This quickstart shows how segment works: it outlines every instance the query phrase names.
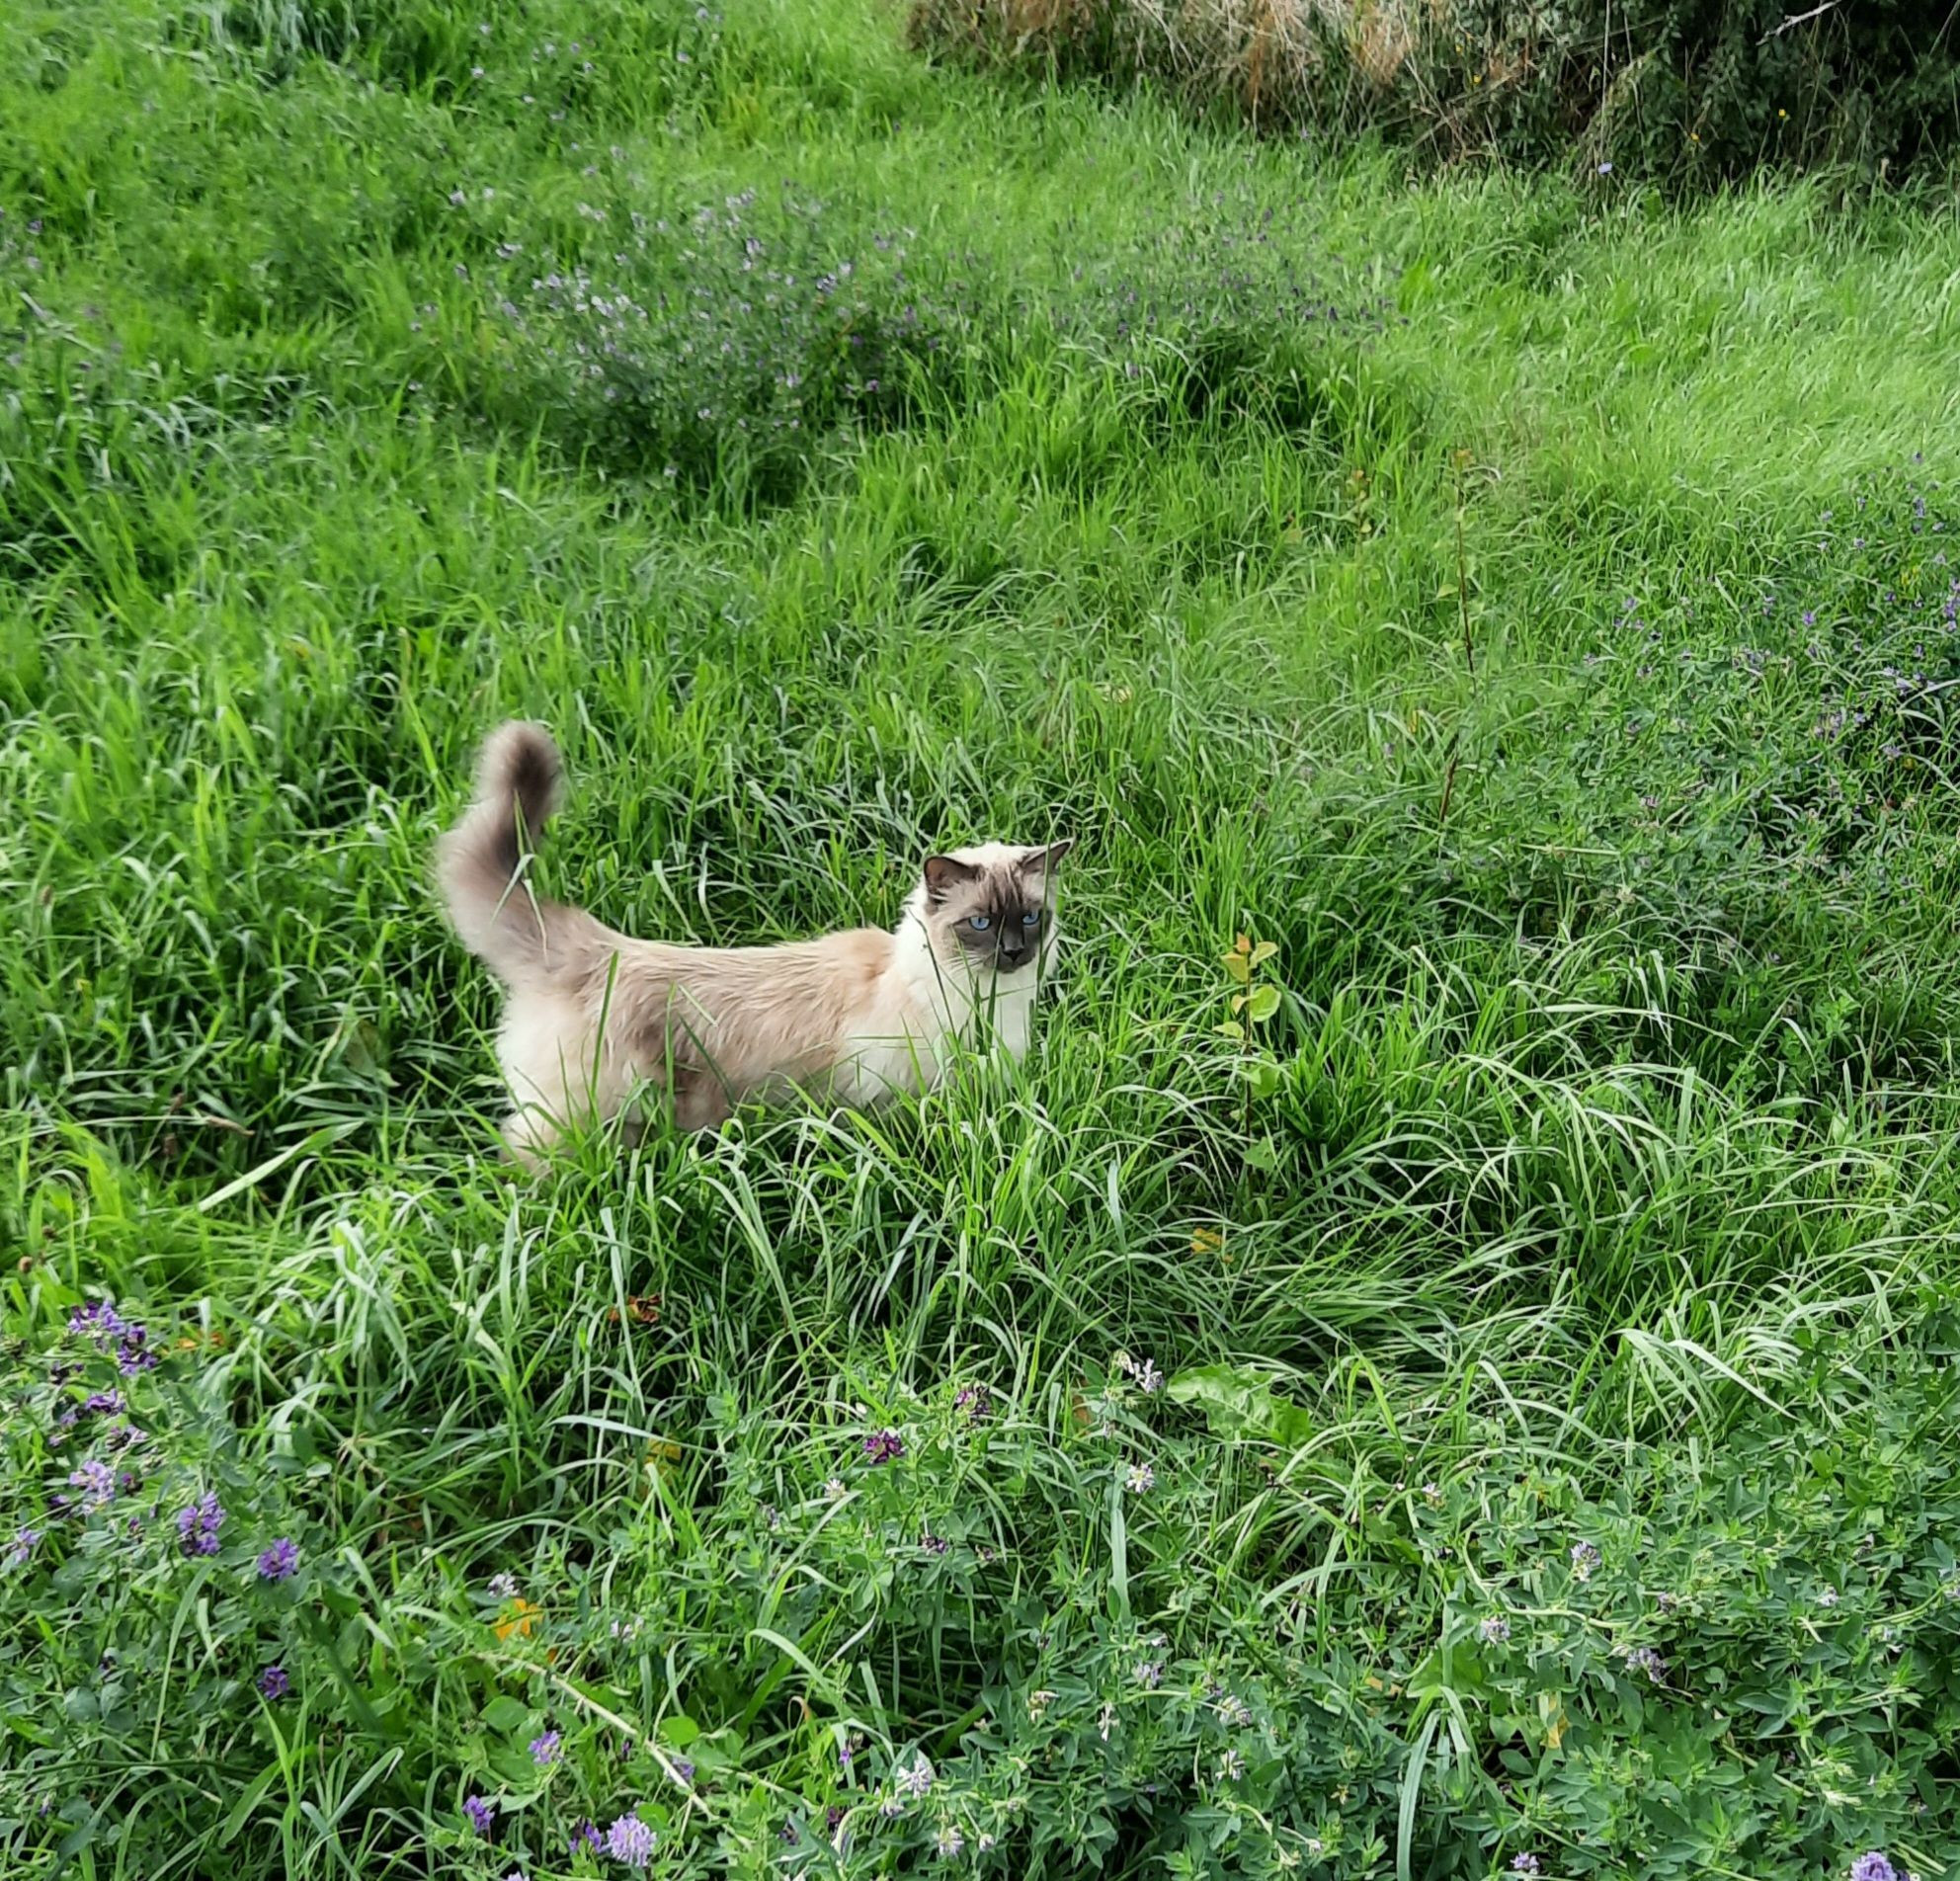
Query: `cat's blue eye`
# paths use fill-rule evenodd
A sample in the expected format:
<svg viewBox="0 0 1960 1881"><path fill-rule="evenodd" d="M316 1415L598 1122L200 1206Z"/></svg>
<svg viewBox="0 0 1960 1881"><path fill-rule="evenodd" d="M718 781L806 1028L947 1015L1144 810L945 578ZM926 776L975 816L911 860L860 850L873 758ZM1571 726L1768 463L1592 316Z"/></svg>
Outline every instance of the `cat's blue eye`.
<svg viewBox="0 0 1960 1881"><path fill-rule="evenodd" d="M970 918L969 926L977 932L986 932L991 926L991 917L982 915Z"/></svg>
<svg viewBox="0 0 1960 1881"><path fill-rule="evenodd" d="M1037 925L1040 917L1037 912L1029 911L1022 914L1021 918L1022 927L1033 927Z"/></svg>

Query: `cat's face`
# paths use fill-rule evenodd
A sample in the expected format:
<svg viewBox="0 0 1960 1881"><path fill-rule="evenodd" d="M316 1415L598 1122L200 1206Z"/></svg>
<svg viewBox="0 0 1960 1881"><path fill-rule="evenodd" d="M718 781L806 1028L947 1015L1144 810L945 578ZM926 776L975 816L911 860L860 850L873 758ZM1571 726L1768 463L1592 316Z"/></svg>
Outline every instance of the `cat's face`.
<svg viewBox="0 0 1960 1881"><path fill-rule="evenodd" d="M1003 978L1036 967L1053 925L1052 880L1055 866L1074 844L1065 840L1042 848L991 845L930 857L923 867L927 919L937 935L951 942L976 975Z"/></svg>

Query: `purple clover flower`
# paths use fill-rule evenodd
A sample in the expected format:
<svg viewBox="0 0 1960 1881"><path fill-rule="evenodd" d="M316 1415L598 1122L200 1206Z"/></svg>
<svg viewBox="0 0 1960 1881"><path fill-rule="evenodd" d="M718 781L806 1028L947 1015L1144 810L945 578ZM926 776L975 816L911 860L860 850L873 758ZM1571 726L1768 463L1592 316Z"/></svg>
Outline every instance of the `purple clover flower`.
<svg viewBox="0 0 1960 1881"><path fill-rule="evenodd" d="M1519 1875L1538 1875L1541 1871L1539 1857L1533 1852L1520 1852L1511 1859L1511 1867L1512 1872Z"/></svg>
<svg viewBox="0 0 1960 1881"><path fill-rule="evenodd" d="M214 1556L219 1550L218 1530L225 1518L225 1513L214 1493L207 1493L178 1513L177 1522L183 1552L189 1556Z"/></svg>
<svg viewBox="0 0 1960 1881"><path fill-rule="evenodd" d="M885 1429L870 1433L861 1440L864 1459L873 1466L881 1466L905 1455L905 1442L896 1431Z"/></svg>
<svg viewBox="0 0 1960 1881"><path fill-rule="evenodd" d="M542 1769L558 1762L562 1754L562 1734L555 1730L548 1730L530 1743L529 1752L534 1764Z"/></svg>
<svg viewBox="0 0 1960 1881"><path fill-rule="evenodd" d="M280 1538L257 1558L257 1571L260 1579L281 1583L288 1579L297 1571L298 1553L295 1542L289 1538Z"/></svg>
<svg viewBox="0 0 1960 1881"><path fill-rule="evenodd" d="M655 1839L653 1831L629 1811L611 1826L606 1839L606 1848L612 1858L631 1868L643 1868L647 1866L653 1851Z"/></svg>
<svg viewBox="0 0 1960 1881"><path fill-rule="evenodd" d="M495 1807L479 1795L473 1794L466 1798L462 1806L463 1811L477 1835L487 1839L493 1832L495 1817Z"/></svg>
<svg viewBox="0 0 1960 1881"><path fill-rule="evenodd" d="M123 1397L120 1391L112 1390L90 1394L81 1408L84 1414L101 1414L111 1416L120 1416L125 1408Z"/></svg>
<svg viewBox="0 0 1960 1881"><path fill-rule="evenodd" d="M1146 1461L1129 1467L1125 1479L1127 1489L1134 1494L1144 1494L1154 1488L1156 1480L1153 1466Z"/></svg>
<svg viewBox="0 0 1960 1881"><path fill-rule="evenodd" d="M107 1301L93 1301L74 1311L69 1318L67 1330L70 1336L91 1338L102 1350L131 1329Z"/></svg>
<svg viewBox="0 0 1960 1881"><path fill-rule="evenodd" d="M290 1691L290 1679L282 1665L274 1664L263 1668L256 1681L257 1689L268 1702L276 1702L286 1697Z"/></svg>
<svg viewBox="0 0 1960 1881"><path fill-rule="evenodd" d="M1625 1656L1624 1667L1630 1673L1643 1673L1651 1682L1658 1684L1664 1682L1668 1668L1666 1661L1656 1649L1644 1646L1631 1651Z"/></svg>
<svg viewBox="0 0 1960 1881"><path fill-rule="evenodd" d="M1589 1580L1601 1561L1600 1552L1594 1544L1586 1539L1574 1544L1570 1551L1570 1560L1574 1577L1582 1581Z"/></svg>
<svg viewBox="0 0 1960 1881"><path fill-rule="evenodd" d="M126 1377L132 1377L157 1365L158 1357L156 1352L148 1349L146 1328L141 1325L129 1325L118 1346L118 1369Z"/></svg>
<svg viewBox="0 0 1960 1881"><path fill-rule="evenodd" d="M1894 1865L1882 1851L1873 1850L1858 1856L1850 1865L1850 1881L1898 1881L1897 1871Z"/></svg>
<svg viewBox="0 0 1960 1881"><path fill-rule="evenodd" d="M5 1557L5 1564L10 1568L23 1566L31 1559L41 1538L41 1532L22 1525L17 1530L15 1538Z"/></svg>
<svg viewBox="0 0 1960 1881"><path fill-rule="evenodd" d="M1511 1631L1509 1619L1501 1615L1486 1616L1480 1624L1480 1635L1487 1644L1502 1644L1509 1641Z"/></svg>
<svg viewBox="0 0 1960 1881"><path fill-rule="evenodd" d="M99 1459L89 1459L67 1477L69 1486L83 1491L80 1513L91 1513L107 1506L115 1497L117 1490L115 1474L110 1465Z"/></svg>
<svg viewBox="0 0 1960 1881"><path fill-rule="evenodd" d="M569 1852L575 1854L583 1847L600 1857L606 1850L606 1839L593 1821L586 1819L575 1827L569 1844Z"/></svg>
<svg viewBox="0 0 1960 1881"><path fill-rule="evenodd" d="M955 1394L954 1407L969 1422L978 1422L988 1415L991 1407L988 1392L984 1386L964 1386Z"/></svg>

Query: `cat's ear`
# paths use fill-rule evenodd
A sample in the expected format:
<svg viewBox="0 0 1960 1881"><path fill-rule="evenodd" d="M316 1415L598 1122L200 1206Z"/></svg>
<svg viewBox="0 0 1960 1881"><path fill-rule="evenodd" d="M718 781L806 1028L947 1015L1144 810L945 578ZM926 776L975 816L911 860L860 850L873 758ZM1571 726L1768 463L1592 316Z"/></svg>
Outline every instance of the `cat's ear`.
<svg viewBox="0 0 1960 1881"><path fill-rule="evenodd" d="M1023 853L1020 866L1026 872L1045 873L1063 859L1075 846L1075 839L1062 839L1043 848L1031 849Z"/></svg>
<svg viewBox="0 0 1960 1881"><path fill-rule="evenodd" d="M961 861L949 856L934 855L925 859L923 875L929 898L936 903L942 902L955 886L978 879L982 872L977 865Z"/></svg>

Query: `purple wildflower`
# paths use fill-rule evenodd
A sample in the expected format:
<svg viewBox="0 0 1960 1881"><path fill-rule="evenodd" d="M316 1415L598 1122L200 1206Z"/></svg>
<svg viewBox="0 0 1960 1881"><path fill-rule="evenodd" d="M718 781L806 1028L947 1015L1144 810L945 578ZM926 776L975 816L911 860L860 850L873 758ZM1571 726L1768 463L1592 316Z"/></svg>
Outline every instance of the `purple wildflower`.
<svg viewBox="0 0 1960 1881"><path fill-rule="evenodd" d="M606 1847L605 1838L594 1822L588 1818L576 1826L570 1840L569 1851L575 1855L582 1846L597 1855L604 1855Z"/></svg>
<svg viewBox="0 0 1960 1881"><path fill-rule="evenodd" d="M1611 174L1614 165L1609 161L1602 161L1596 167L1596 174L1603 176Z"/></svg>
<svg viewBox="0 0 1960 1881"><path fill-rule="evenodd" d="M1511 1865L1512 1873L1523 1875L1536 1875L1540 1873L1540 1861L1535 1853L1521 1852L1512 1858Z"/></svg>
<svg viewBox="0 0 1960 1881"><path fill-rule="evenodd" d="M556 1764L562 1754L562 1734L555 1730L548 1730L530 1743L529 1752L534 1764L541 1768Z"/></svg>
<svg viewBox="0 0 1960 1881"><path fill-rule="evenodd" d="M1600 1564L1601 1556L1596 1546L1590 1541L1583 1540L1574 1544L1569 1552L1574 1577L1585 1582Z"/></svg>
<svg viewBox="0 0 1960 1881"><path fill-rule="evenodd" d="M41 1538L41 1532L23 1526L17 1529L15 1539L5 1558L5 1564L9 1567L23 1566L31 1559Z"/></svg>
<svg viewBox="0 0 1960 1881"><path fill-rule="evenodd" d="M949 1551L950 1543L944 1538L933 1535L928 1529L921 1533L921 1545L930 1555L942 1556Z"/></svg>
<svg viewBox="0 0 1960 1881"><path fill-rule="evenodd" d="M493 1832L495 1817L495 1807L479 1795L473 1794L466 1798L462 1806L465 1815L478 1836L488 1838Z"/></svg>
<svg viewBox="0 0 1960 1881"><path fill-rule="evenodd" d="M257 1558L257 1571L260 1578L267 1581L282 1582L290 1578L296 1571L298 1564L298 1553L295 1542L289 1538L280 1538Z"/></svg>
<svg viewBox="0 0 1960 1881"><path fill-rule="evenodd" d="M1134 1494L1143 1494L1154 1488L1156 1481L1154 1469L1147 1461L1128 1467L1125 1480L1128 1490Z"/></svg>
<svg viewBox="0 0 1960 1881"><path fill-rule="evenodd" d="M984 1386L964 1386L955 1395L954 1406L968 1422L977 1422L989 1415L990 1407L989 1394Z"/></svg>
<svg viewBox="0 0 1960 1881"><path fill-rule="evenodd" d="M69 1485L82 1491L81 1513L86 1514L106 1507L116 1496L115 1474L110 1465L98 1459L90 1459L67 1477Z"/></svg>
<svg viewBox="0 0 1960 1881"><path fill-rule="evenodd" d="M695 1774L695 1765L692 1760L685 1758L676 1758L673 1761L673 1773L684 1784L692 1784Z"/></svg>
<svg viewBox="0 0 1960 1881"><path fill-rule="evenodd" d="M937 1854L943 1859L950 1859L958 1855L965 1845L963 1836L955 1825L948 1823L941 1826L936 1837L935 1845Z"/></svg>
<svg viewBox="0 0 1960 1881"><path fill-rule="evenodd" d="M644 1868L649 1862L654 1846L654 1832L629 1811L613 1823L608 1833L606 1846L612 1857L632 1868Z"/></svg>
<svg viewBox="0 0 1960 1881"><path fill-rule="evenodd" d="M284 1668L276 1663L263 1668L256 1681L259 1692L269 1702L276 1702L286 1696L290 1689L290 1679Z"/></svg>
<svg viewBox="0 0 1960 1881"><path fill-rule="evenodd" d="M118 1390L90 1394L81 1408L84 1414L101 1414L111 1416L120 1416L125 1408L122 1396Z"/></svg>
<svg viewBox="0 0 1960 1881"><path fill-rule="evenodd" d="M177 1522L183 1553L192 1556L213 1556L219 1551L218 1530L226 1515L214 1493L207 1493L178 1513Z"/></svg>
<svg viewBox="0 0 1960 1881"><path fill-rule="evenodd" d="M110 1344L125 1335L131 1329L107 1301L95 1301L75 1310L70 1317L67 1329L70 1336L91 1338L104 1350Z"/></svg>
<svg viewBox="0 0 1960 1881"><path fill-rule="evenodd" d="M1501 1644L1510 1640L1511 1630L1508 1618L1501 1615L1490 1615L1480 1623L1480 1633L1485 1642L1491 1644Z"/></svg>
<svg viewBox="0 0 1960 1881"><path fill-rule="evenodd" d="M1641 1647L1627 1653L1624 1662L1625 1669L1630 1673L1644 1673L1651 1682L1658 1684L1664 1681L1668 1668L1665 1660L1653 1647Z"/></svg>
<svg viewBox="0 0 1960 1881"><path fill-rule="evenodd" d="M862 1441L864 1459L873 1466L880 1466L904 1455L905 1447L903 1439L897 1431L888 1429L875 1431L865 1436Z"/></svg>
<svg viewBox="0 0 1960 1881"><path fill-rule="evenodd" d="M486 1592L493 1599L508 1600L515 1596L518 1591L517 1581L514 1575L507 1572L495 1575L486 1583Z"/></svg>
<svg viewBox="0 0 1960 1881"><path fill-rule="evenodd" d="M1881 1851L1873 1850L1859 1856L1852 1862L1850 1869L1850 1881L1898 1881L1897 1871L1886 1855Z"/></svg>
<svg viewBox="0 0 1960 1881"><path fill-rule="evenodd" d="M894 1786L897 1791L915 1798L922 1798L930 1792L936 1779L934 1767L922 1753L915 1753L911 1765L902 1765L894 1772Z"/></svg>
<svg viewBox="0 0 1960 1881"><path fill-rule="evenodd" d="M1133 1666L1132 1671L1134 1678L1147 1689L1156 1689L1161 1682L1163 1672L1163 1665L1159 1662L1139 1661Z"/></svg>

